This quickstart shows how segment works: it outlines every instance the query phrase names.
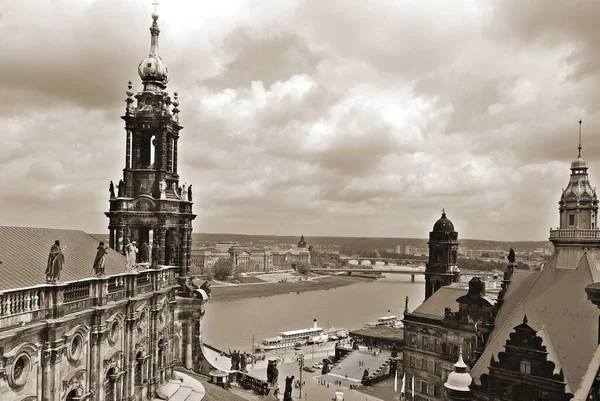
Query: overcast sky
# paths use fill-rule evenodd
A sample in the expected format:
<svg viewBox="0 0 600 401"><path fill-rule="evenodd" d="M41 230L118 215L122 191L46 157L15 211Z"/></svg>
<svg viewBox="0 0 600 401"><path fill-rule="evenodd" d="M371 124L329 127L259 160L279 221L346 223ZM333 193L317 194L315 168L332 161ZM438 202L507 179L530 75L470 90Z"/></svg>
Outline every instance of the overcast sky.
<svg viewBox="0 0 600 401"><path fill-rule="evenodd" d="M600 36L597 29L600 1L471 1L333 0L205 1L161 0L159 53L170 69L169 92L179 91L181 132L179 166L182 183L194 184L194 232L351 236L426 237L444 206L460 237L503 240L543 240L558 222L557 201L570 176L569 164L577 155L578 119L583 119L583 156L589 161L592 186L600 182L600 113ZM0 207L0 224L107 231L108 180L119 181L124 166L125 136L122 119L127 80L142 89L136 66L149 53L152 0L0 1L0 159L2 163Z"/></svg>

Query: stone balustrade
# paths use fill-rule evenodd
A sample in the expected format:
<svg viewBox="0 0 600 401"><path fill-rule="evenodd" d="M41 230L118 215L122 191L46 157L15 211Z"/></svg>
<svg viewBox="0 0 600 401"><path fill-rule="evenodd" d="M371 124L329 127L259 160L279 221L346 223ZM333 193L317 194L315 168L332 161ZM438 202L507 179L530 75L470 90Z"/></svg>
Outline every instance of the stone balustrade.
<svg viewBox="0 0 600 401"><path fill-rule="evenodd" d="M111 276L92 277L79 281L40 285L23 289L19 289L0 291L0 330L48 318L57 318L94 306L101 306L111 302L155 291L163 291L178 285L177 280L178 267L164 267L164 268L130 272Z"/></svg>
<svg viewBox="0 0 600 401"><path fill-rule="evenodd" d="M550 240L555 239L600 239L600 230L596 229L557 229L555 230L550 230Z"/></svg>

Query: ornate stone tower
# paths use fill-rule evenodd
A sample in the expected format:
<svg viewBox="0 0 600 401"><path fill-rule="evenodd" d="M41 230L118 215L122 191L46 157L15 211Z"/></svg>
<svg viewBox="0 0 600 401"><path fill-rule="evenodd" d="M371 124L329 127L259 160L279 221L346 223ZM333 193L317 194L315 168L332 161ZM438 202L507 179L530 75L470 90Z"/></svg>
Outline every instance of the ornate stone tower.
<svg viewBox="0 0 600 401"><path fill-rule="evenodd" d="M306 248L307 244L304 238L303 233L302 233L300 241L298 243L298 248Z"/></svg>
<svg viewBox="0 0 600 401"><path fill-rule="evenodd" d="M595 189L591 185L589 181L587 172L588 168L587 163L581 156L581 121L579 121L579 137L578 156L571 164L571 173L569 182L567 186L563 191L559 203L560 227L553 233L564 234L559 236L568 240L568 233L572 234L571 239L594 239L598 238L596 234L598 230L597 222L598 202ZM555 241L556 237L553 241L557 245L565 241Z"/></svg>
<svg viewBox="0 0 600 401"><path fill-rule="evenodd" d="M196 217L192 212L192 199L191 186L179 186L180 178L177 171L179 131L183 128L179 125L177 92L172 100L167 91L168 70L158 53L159 28L157 23L158 15L154 12L151 28L151 46L149 54L139 65L138 72L143 84L143 90L134 95L130 81L128 85L125 114L122 118L125 122L126 139L125 166L123 170L123 179L118 183L116 195L111 181L110 211L105 213L109 219L110 247L123 253L128 241L137 242L139 262L149 262L148 258L161 265L177 265L182 267L181 274L188 275L191 259L191 242L192 220Z"/></svg>
<svg viewBox="0 0 600 401"><path fill-rule="evenodd" d="M458 267L456 266L458 245L458 234L454 229L453 223L446 217L445 209L443 210L441 218L435 223L433 229L430 233L429 242L429 260L426 265L425 278L426 283L425 288L425 300L429 297L442 286L450 284L458 271Z"/></svg>

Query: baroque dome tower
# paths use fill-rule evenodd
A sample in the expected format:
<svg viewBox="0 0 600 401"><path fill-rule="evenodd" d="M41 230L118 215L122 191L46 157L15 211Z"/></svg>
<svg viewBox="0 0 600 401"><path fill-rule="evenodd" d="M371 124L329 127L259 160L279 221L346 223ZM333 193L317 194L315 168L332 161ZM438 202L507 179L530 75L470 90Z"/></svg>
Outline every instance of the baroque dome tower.
<svg viewBox="0 0 600 401"><path fill-rule="evenodd" d="M559 204L559 228L556 230L551 230L550 239L555 246L566 245L572 245L576 243L581 243L596 242L600 237L597 223L598 201L595 189L590 184L587 171L588 165L581 155L581 121L579 121L579 137L578 156L570 165L571 173L568 185L562 192Z"/></svg>
<svg viewBox="0 0 600 401"><path fill-rule="evenodd" d="M196 216L192 212L192 195L191 186L181 185L178 170L178 143L180 136L179 113L177 92L173 92L173 101L167 90L168 74L167 67L158 54L158 14L152 13L150 54L137 66L144 89L134 95L131 81L128 85L125 114L122 118L125 122L126 139L123 178L119 182L117 195L111 185L110 210L106 214L109 219L109 231L110 247L124 254L128 243L135 243L140 249L139 262L181 267L180 277L189 277L191 265L192 221Z"/></svg>
<svg viewBox="0 0 600 401"><path fill-rule="evenodd" d="M458 241L458 234L455 230L453 224L446 216L445 210L443 208L441 218L436 221L430 234L428 243L429 247L429 260L426 265L425 276L425 299L427 299L441 287L452 283L458 273L457 261Z"/></svg>

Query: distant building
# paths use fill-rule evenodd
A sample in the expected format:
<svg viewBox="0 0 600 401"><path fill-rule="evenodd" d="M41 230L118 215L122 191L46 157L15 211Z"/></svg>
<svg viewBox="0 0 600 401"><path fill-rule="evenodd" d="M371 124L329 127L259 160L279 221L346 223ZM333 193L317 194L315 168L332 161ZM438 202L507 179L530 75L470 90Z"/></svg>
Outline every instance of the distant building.
<svg viewBox="0 0 600 401"><path fill-rule="evenodd" d="M400 244L395 246L395 253L398 254L409 255L413 255L416 253L417 247L413 245Z"/></svg>
<svg viewBox="0 0 600 401"><path fill-rule="evenodd" d="M200 275L204 270L212 267L220 258L231 258L234 269L241 268L246 271L257 272L266 272L287 267L291 262L301 262L310 264L310 252L306 246L307 245L303 235L302 235L297 248L281 249L270 249L266 247L262 249L258 249L241 245L231 242L222 242L217 244L214 249L193 250L191 259L193 275Z"/></svg>

